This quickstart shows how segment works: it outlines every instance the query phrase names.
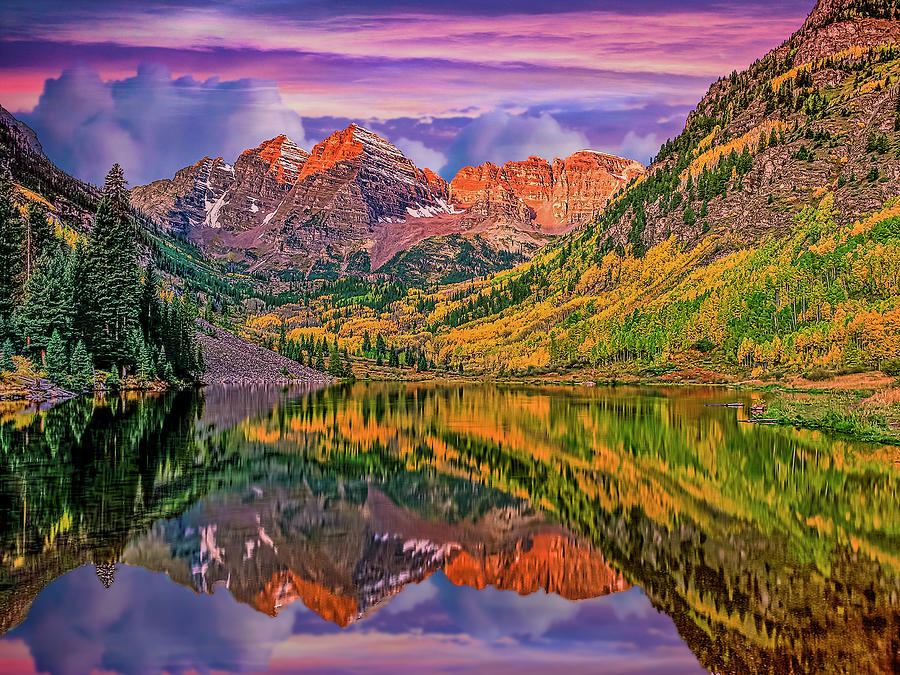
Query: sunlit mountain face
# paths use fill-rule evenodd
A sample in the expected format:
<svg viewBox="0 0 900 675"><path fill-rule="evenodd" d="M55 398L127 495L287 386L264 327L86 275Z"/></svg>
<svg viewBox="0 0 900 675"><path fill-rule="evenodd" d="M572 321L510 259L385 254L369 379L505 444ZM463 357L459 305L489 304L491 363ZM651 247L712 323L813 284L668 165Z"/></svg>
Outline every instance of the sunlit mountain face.
<svg viewBox="0 0 900 675"><path fill-rule="evenodd" d="M305 390L218 388L162 396L76 400L40 413L9 407L0 424L2 549L0 667L5 672L298 672L447 672L483 672L486 663L502 672L544 672L553 666L590 674L600 662L608 672L891 672L898 663L898 458L894 449L851 443L814 433L746 424L743 411L711 404L753 402L750 397L716 390L518 388L384 383Z"/></svg>

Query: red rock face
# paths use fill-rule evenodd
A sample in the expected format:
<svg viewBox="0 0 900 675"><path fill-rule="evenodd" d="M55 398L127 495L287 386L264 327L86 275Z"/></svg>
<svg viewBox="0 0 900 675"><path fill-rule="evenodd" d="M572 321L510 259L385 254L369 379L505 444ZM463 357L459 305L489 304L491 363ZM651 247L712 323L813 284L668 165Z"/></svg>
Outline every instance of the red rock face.
<svg viewBox="0 0 900 675"><path fill-rule="evenodd" d="M203 160L178 172L175 177L131 190L135 206L191 236L202 247L215 254L245 257L253 267L311 269L321 263L341 273L363 273L376 270L392 256L431 238L459 234L470 238L478 236L491 247L528 255L557 234L563 233L601 210L614 192L645 170L639 163L585 150L566 159L549 162L538 157L499 166L490 163L462 169L450 184L430 169L420 169L398 149L366 128L353 124L321 141L308 154L283 134L243 152L232 167L219 158Z"/></svg>
<svg viewBox="0 0 900 675"><path fill-rule="evenodd" d="M605 207L613 194L627 185L629 181L644 174L646 168L637 162L588 150L583 150L572 155L564 160L556 159L553 164L553 216L555 220L565 223L583 222L592 218Z"/></svg>
<svg viewBox="0 0 900 675"><path fill-rule="evenodd" d="M394 146L367 129L353 124L344 130L336 132L313 148L290 198L290 209L280 209L273 221L279 222L308 208L320 223L328 221L337 226L342 225L346 215L349 223L378 223L449 212L450 208L444 201L440 193L445 191L445 183L434 174L430 177L419 169ZM436 195L432 189L433 185L438 191Z"/></svg>
<svg viewBox="0 0 900 675"><path fill-rule="evenodd" d="M584 150L564 159L555 159L553 164L534 156L520 162L508 162L501 167L491 163L461 169L450 183L450 199L476 218L495 219L499 222L519 221L525 224L535 223L549 230L569 229L576 224L588 220L604 208L613 194L634 178L644 173L644 167L636 162L592 151Z"/></svg>
<svg viewBox="0 0 900 675"><path fill-rule="evenodd" d="M241 153L234 166L234 180L217 201L213 202L204 223L208 227L224 229L233 232L244 232L263 225L272 215L294 185L309 155L286 136L282 135Z"/></svg>
<svg viewBox="0 0 900 675"><path fill-rule="evenodd" d="M434 195L446 201L449 201L449 193L450 187L448 182L440 176L436 174L429 168L422 169L422 172L426 181Z"/></svg>

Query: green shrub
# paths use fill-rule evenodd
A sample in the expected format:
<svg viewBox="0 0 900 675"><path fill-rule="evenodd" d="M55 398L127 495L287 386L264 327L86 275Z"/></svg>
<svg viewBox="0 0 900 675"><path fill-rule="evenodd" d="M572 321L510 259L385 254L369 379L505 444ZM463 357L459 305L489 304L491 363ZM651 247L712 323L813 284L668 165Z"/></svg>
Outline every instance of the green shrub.
<svg viewBox="0 0 900 675"><path fill-rule="evenodd" d="M694 343L691 348L702 353L707 353L715 349L716 345L712 341L707 338L702 338Z"/></svg>
<svg viewBox="0 0 900 675"><path fill-rule="evenodd" d="M803 375L806 380L817 382L826 380L831 378L835 375L830 371L823 368L812 368Z"/></svg>
<svg viewBox="0 0 900 675"><path fill-rule="evenodd" d="M893 377L900 376L900 359L892 359L883 362L881 366L881 371L885 374Z"/></svg>

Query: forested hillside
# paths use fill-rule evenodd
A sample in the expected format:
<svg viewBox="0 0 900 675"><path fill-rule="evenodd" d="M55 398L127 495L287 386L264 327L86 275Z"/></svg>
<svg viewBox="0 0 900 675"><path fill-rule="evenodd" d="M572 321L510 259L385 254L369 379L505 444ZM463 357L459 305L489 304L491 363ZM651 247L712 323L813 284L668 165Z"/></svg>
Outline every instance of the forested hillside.
<svg viewBox="0 0 900 675"><path fill-rule="evenodd" d="M821 2L801 30L746 71L718 80L689 117L682 135L664 144L645 178L635 182L600 217L511 272L427 293L414 291L386 306L375 309L337 295L281 311L294 337L336 338L348 351L360 351L365 333L382 335L388 345L415 346L440 368L452 371L521 373L584 366L664 363L676 354L740 370L803 372L815 368L900 370L900 203L900 53L894 3Z"/></svg>

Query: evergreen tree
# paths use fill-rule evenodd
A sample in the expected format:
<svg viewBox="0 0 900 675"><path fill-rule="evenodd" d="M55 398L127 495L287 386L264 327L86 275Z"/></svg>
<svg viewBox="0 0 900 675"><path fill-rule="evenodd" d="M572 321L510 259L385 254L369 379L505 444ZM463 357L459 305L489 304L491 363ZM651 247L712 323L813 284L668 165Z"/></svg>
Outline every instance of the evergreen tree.
<svg viewBox="0 0 900 675"><path fill-rule="evenodd" d="M6 337L0 349L0 372L15 372L16 368L13 360L14 350L10 339Z"/></svg>
<svg viewBox="0 0 900 675"><path fill-rule="evenodd" d="M154 330L158 331L159 327L160 302L157 294L159 281L156 271L150 261L145 267L139 305L141 331L148 341L152 341L154 337L158 340L159 336L154 334Z"/></svg>
<svg viewBox="0 0 900 675"><path fill-rule="evenodd" d="M152 359L150 353L144 340L139 331L135 331L133 340L136 344L136 352L135 359L136 367L135 372L141 384L146 384L153 378L154 370Z"/></svg>
<svg viewBox="0 0 900 675"><path fill-rule="evenodd" d="M69 363L66 351L66 346L58 330L53 330L45 355L45 366L47 373L49 379L60 386L68 383L66 382L69 369Z"/></svg>
<svg viewBox="0 0 900 675"><path fill-rule="evenodd" d="M0 179L0 262L0 319L8 320L21 294L22 253L24 236L21 217L13 198L13 184L5 177Z"/></svg>
<svg viewBox="0 0 900 675"><path fill-rule="evenodd" d="M25 226L25 269L26 279L30 276L36 263L52 244L56 243L54 228L48 217L48 212L45 205L40 202L30 202L28 206L28 216Z"/></svg>
<svg viewBox="0 0 900 675"><path fill-rule="evenodd" d="M97 329L94 353L99 363L106 366L121 367L129 361L127 338L138 324L138 300L140 293L137 269L136 226L128 211L127 192L121 167L117 163L108 173L102 199L99 205L88 244L88 253L92 263L90 277L96 296L96 317Z"/></svg>
<svg viewBox="0 0 900 675"><path fill-rule="evenodd" d="M428 370L428 363L425 356L424 352L420 352L416 365L416 371L421 372Z"/></svg>
<svg viewBox="0 0 900 675"><path fill-rule="evenodd" d="M320 349L316 351L315 362L314 369L324 373L325 370L324 349Z"/></svg>
<svg viewBox="0 0 900 675"><path fill-rule="evenodd" d="M390 351L389 362L389 366L395 368L399 368L400 365L399 360L399 354L397 348L393 347Z"/></svg>
<svg viewBox="0 0 900 675"><path fill-rule="evenodd" d="M154 369L157 377L168 383L167 374L171 374L171 366L169 363L164 346L160 343L156 356Z"/></svg>
<svg viewBox="0 0 900 675"><path fill-rule="evenodd" d="M336 345L334 344L330 347L328 363L328 373L333 376L339 378L343 376L343 370L340 357L340 353Z"/></svg>
<svg viewBox="0 0 900 675"><path fill-rule="evenodd" d="M79 392L93 388L94 375L93 367L83 341L79 340L72 353L70 368L71 375L70 380L72 387Z"/></svg>
<svg viewBox="0 0 900 675"><path fill-rule="evenodd" d="M60 339L67 342L72 338L72 319L74 312L74 295L72 282L70 257L62 247L57 247L47 256L43 257L29 279L26 286L24 303L17 310L20 329L26 341L26 350L35 355L46 349L54 332L59 333Z"/></svg>
<svg viewBox="0 0 900 675"><path fill-rule="evenodd" d="M88 259L84 238L79 238L71 255L70 277L71 275L73 313L72 318L72 331L74 336L83 340L88 351L90 346L94 344L97 332L95 301L94 290L91 281L90 269L91 265Z"/></svg>
<svg viewBox="0 0 900 675"><path fill-rule="evenodd" d="M283 318L280 323L279 328L277 351L281 354L285 353L287 344L286 329L286 323Z"/></svg>
<svg viewBox="0 0 900 675"><path fill-rule="evenodd" d="M364 334L362 346L362 350L365 355L371 352L372 346L369 332L366 330Z"/></svg>
<svg viewBox="0 0 900 675"><path fill-rule="evenodd" d="M342 357L342 377L346 379L355 379L350 360L349 355L345 353Z"/></svg>
<svg viewBox="0 0 900 675"><path fill-rule="evenodd" d="M107 375L104 383L106 388L110 391L116 392L120 390L122 386L122 382L118 375L117 371L112 371Z"/></svg>

